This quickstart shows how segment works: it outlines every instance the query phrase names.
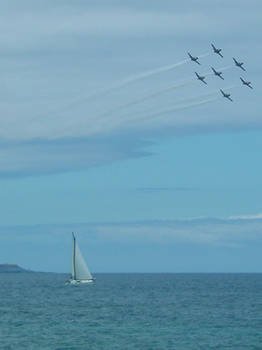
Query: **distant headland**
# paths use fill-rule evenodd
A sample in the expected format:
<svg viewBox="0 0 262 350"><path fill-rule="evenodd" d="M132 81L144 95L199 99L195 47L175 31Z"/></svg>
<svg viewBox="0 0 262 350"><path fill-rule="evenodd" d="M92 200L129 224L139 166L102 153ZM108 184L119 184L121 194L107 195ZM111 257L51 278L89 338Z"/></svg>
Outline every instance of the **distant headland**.
<svg viewBox="0 0 262 350"><path fill-rule="evenodd" d="M16 273L27 272L31 272L31 271L24 269L18 265L16 264L0 264L0 273Z"/></svg>

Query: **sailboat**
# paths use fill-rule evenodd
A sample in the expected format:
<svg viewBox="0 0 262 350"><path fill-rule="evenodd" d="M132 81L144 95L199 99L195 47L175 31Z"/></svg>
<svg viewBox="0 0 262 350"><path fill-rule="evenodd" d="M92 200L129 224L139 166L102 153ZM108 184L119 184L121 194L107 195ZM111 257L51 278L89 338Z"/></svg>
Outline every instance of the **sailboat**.
<svg viewBox="0 0 262 350"><path fill-rule="evenodd" d="M94 279L90 272L82 255L79 247L77 243L73 232L72 234L72 271L71 276L69 282L71 284L90 283L94 282Z"/></svg>

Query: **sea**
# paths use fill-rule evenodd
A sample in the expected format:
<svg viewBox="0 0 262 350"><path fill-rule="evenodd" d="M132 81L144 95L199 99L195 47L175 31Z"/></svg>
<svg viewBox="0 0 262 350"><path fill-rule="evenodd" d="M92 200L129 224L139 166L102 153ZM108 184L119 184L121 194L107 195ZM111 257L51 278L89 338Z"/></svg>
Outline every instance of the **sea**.
<svg viewBox="0 0 262 350"><path fill-rule="evenodd" d="M68 275L51 273L1 273L0 278L0 350L37 350L77 350L128 349L159 350L169 349L176 350L221 350L262 350L262 274L128 274L97 274L95 283L83 285L64 285Z"/></svg>

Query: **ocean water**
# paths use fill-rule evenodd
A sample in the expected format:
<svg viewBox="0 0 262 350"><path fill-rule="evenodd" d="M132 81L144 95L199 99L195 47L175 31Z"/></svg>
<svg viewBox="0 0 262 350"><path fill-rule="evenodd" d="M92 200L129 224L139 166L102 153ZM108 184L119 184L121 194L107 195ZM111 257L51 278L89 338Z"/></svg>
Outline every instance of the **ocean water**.
<svg viewBox="0 0 262 350"><path fill-rule="evenodd" d="M73 286L64 284L67 276L60 274L36 273L22 273L18 274L1 274L0 285L0 350L41 349L59 350L70 349L75 350L88 349L92 350L111 349L183 350L210 349L262 350L262 274L97 274L95 284Z"/></svg>

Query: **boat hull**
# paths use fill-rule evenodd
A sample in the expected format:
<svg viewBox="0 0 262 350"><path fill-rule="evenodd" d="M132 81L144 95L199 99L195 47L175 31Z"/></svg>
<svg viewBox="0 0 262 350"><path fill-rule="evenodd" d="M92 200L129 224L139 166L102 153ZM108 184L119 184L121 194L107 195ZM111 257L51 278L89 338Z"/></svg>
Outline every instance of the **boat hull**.
<svg viewBox="0 0 262 350"><path fill-rule="evenodd" d="M74 284L72 285L83 284L94 283L94 279L90 279L88 280L72 280L68 281L68 284Z"/></svg>

